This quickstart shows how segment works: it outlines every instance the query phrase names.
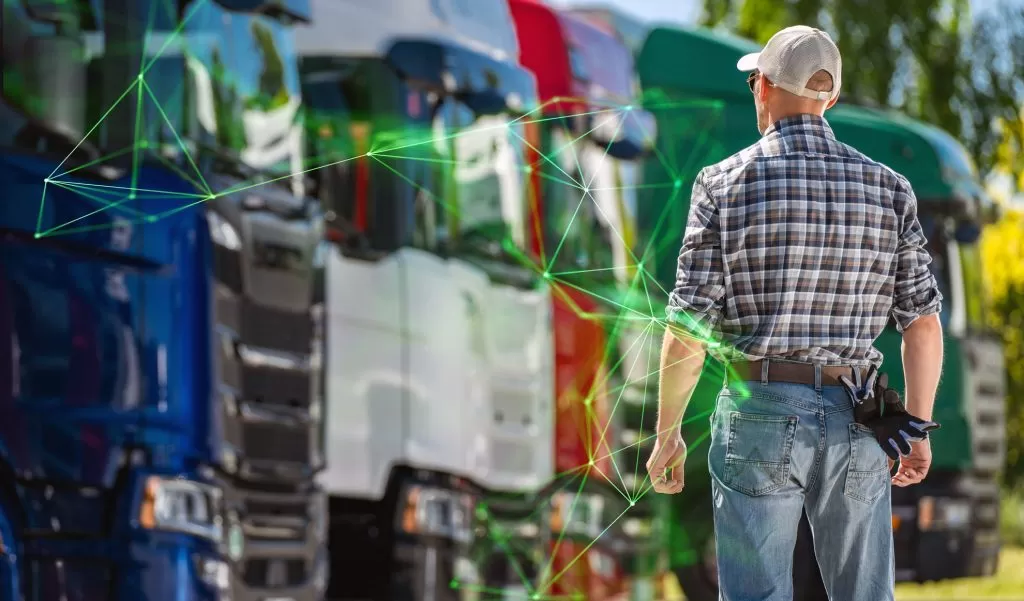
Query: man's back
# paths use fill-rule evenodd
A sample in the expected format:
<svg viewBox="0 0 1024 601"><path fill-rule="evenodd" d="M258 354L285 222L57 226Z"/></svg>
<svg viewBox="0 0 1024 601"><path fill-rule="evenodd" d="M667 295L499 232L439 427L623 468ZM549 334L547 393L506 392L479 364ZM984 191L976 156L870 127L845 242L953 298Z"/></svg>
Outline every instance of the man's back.
<svg viewBox="0 0 1024 601"><path fill-rule="evenodd" d="M697 177L685 244L679 256L679 268L689 276L675 288L670 300L670 316L676 307L682 314L720 303L721 312L711 315L728 358L757 360L766 357L830 365L878 365L882 356L872 345L893 313L901 329L916 317L936 310L941 300L928 267L930 258L923 248L925 240L916 217L916 200L905 178L837 140L822 116L800 115L777 121L757 143L719 163L704 169Z"/></svg>

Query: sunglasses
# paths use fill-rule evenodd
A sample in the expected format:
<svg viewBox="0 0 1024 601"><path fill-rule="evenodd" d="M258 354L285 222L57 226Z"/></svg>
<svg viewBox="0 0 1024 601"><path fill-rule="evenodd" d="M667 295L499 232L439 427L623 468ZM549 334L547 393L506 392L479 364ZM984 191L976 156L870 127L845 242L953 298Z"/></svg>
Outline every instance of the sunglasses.
<svg viewBox="0 0 1024 601"><path fill-rule="evenodd" d="M757 71L753 71L748 75L747 79L748 87L753 94L755 91L755 87L757 76L760 73Z"/></svg>

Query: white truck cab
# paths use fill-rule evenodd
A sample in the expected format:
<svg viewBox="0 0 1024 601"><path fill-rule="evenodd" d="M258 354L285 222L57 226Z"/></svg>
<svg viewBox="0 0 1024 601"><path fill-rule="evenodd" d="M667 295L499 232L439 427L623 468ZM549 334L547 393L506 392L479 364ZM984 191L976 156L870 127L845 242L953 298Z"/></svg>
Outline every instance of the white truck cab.
<svg viewBox="0 0 1024 601"><path fill-rule="evenodd" d="M330 243L325 252L326 468L319 481L330 496L331 599L469 599L483 587L531 586L513 571L508 550L492 548L492 539L514 537L534 541L526 547L539 551L544 514L537 512L535 497L552 478L554 363L550 292L536 269L519 258L526 236L523 148L515 120L537 100L532 77L518 66L516 39L504 0L461 2L450 0L314 0L315 23L298 31L304 91L314 109L316 188L327 214Z"/></svg>

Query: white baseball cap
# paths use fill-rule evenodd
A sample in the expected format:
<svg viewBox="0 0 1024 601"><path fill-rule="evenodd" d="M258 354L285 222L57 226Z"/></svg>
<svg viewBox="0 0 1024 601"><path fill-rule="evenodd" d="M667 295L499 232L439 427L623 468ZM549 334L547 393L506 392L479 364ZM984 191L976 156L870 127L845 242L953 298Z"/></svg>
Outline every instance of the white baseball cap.
<svg viewBox="0 0 1024 601"><path fill-rule="evenodd" d="M782 29L769 40L761 52L744 55L737 63L737 68L744 72L759 71L775 85L795 95L818 100L831 100L838 96L841 84L842 63L839 49L826 32L807 26L799 25ZM806 88L808 81L818 72L824 70L832 76L833 86L831 91L819 91Z"/></svg>

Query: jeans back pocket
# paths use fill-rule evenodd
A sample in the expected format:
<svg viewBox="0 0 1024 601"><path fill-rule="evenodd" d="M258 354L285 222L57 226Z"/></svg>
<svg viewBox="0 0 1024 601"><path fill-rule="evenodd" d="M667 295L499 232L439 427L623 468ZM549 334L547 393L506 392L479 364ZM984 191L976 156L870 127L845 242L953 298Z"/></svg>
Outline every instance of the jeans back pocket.
<svg viewBox="0 0 1024 601"><path fill-rule="evenodd" d="M730 488L751 496L759 496L771 493L785 485L790 476L792 449L799 417L792 416L752 414L733 412L728 415L728 436L724 464L723 483Z"/></svg>
<svg viewBox="0 0 1024 601"><path fill-rule="evenodd" d="M887 457L870 429L858 423L850 423L850 461L847 469L844 493L848 498L868 504L874 503L886 490L890 482L889 467Z"/></svg>

